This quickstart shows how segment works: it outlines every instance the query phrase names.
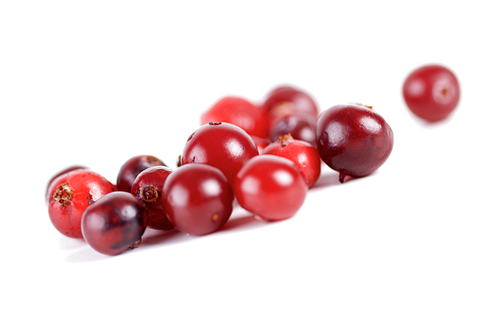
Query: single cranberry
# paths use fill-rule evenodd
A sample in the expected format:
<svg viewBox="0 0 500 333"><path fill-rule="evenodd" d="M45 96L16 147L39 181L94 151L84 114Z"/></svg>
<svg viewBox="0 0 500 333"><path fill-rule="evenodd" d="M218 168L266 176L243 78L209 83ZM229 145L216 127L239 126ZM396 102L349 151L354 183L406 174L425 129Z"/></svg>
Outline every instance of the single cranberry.
<svg viewBox="0 0 500 333"><path fill-rule="evenodd" d="M63 175L72 171L83 169L88 169L87 167L79 165L73 165L61 170L53 176L52 177L47 184L46 193L45 195L46 199L46 201L47 205L50 199L49 195L49 191L51 186L51 184L54 180L62 175Z"/></svg>
<svg viewBox="0 0 500 333"><path fill-rule="evenodd" d="M163 166L155 166L142 171L136 178L133 184L130 192L143 202L146 208L145 213L147 215L148 227L159 230L169 230L174 228L174 227L166 216L161 203L161 199L163 186L168 176L173 172L170 168Z"/></svg>
<svg viewBox="0 0 500 333"><path fill-rule="evenodd" d="M98 201L84 212L81 223L83 236L86 242L95 250L101 253L109 255L117 255L132 247L139 242L145 230L147 224L147 220L142 202L130 193L119 191L104 196Z"/></svg>
<svg viewBox="0 0 500 333"><path fill-rule="evenodd" d="M241 207L261 218L268 221L277 221L286 219L291 217L297 212L304 202L308 188L304 179L300 171L292 161L282 157L271 155L259 155L249 160L238 173L234 189L235 195Z"/></svg>
<svg viewBox="0 0 500 333"><path fill-rule="evenodd" d="M241 128L251 135L263 138L267 138L269 124L266 112L260 107L243 98L229 96L221 99L201 116L201 126L210 122L224 122L233 124Z"/></svg>
<svg viewBox="0 0 500 333"><path fill-rule="evenodd" d="M316 126L317 118L309 114L303 113L301 114L291 114L278 117L274 119L270 126L270 130L269 139L274 142L280 137L289 134L295 139L307 142L316 147Z"/></svg>
<svg viewBox="0 0 500 333"><path fill-rule="evenodd" d="M453 72L447 68L439 65L428 65L414 70L406 79L403 85L403 95L408 108L416 115L421 118L430 122L436 122L445 119L456 107L459 101L460 95L460 89L458 81Z"/></svg>
<svg viewBox="0 0 500 333"><path fill-rule="evenodd" d="M274 142L267 146L262 152L262 154L267 154L279 156L289 159L298 167L302 174L308 187L311 187L319 178L321 171L321 159L317 150L312 145L307 142L299 140L295 140L292 136L288 134L279 138Z"/></svg>
<svg viewBox="0 0 500 333"><path fill-rule="evenodd" d="M150 167L157 166L166 166L161 160L156 157L148 155L140 155L131 158L124 163L121 168L118 174L117 181L117 186L120 191L130 192L133 183L138 174L144 170Z"/></svg>
<svg viewBox="0 0 500 333"><path fill-rule="evenodd" d="M290 86L279 86L270 92L267 96L263 106L264 109L271 118L271 120L279 116L304 113L312 115L315 119L318 115L318 109L316 104L312 97L307 92Z"/></svg>
<svg viewBox="0 0 500 333"><path fill-rule="evenodd" d="M222 171L232 185L237 173L246 162L251 158L258 155L258 149L255 143L250 136L244 130L233 124L217 122L206 124L198 128L188 139L184 147L181 158L182 165L193 163L207 164L216 167Z"/></svg>
<svg viewBox="0 0 500 333"><path fill-rule="evenodd" d="M106 194L111 192L116 191L116 187L102 176L92 171L84 169L78 169L62 175L52 181L49 190L48 212L51 221L57 230L68 237L77 238L82 238L81 227L81 217L85 210L96 201Z"/></svg>
<svg viewBox="0 0 500 333"><path fill-rule="evenodd" d="M343 183L346 176L359 177L371 174L385 162L391 153L393 145L393 131L381 116L376 113L369 107L357 104L336 105L322 113L318 119L317 132L317 143L318 151L323 161L331 168L340 173L339 180Z"/></svg>
<svg viewBox="0 0 500 333"><path fill-rule="evenodd" d="M196 235L203 235L214 232L227 222L232 212L234 197L232 189L227 179L219 169L208 165L200 164L188 164L182 166L169 176L165 182L161 199L166 214L174 226L178 229L189 234Z"/></svg>

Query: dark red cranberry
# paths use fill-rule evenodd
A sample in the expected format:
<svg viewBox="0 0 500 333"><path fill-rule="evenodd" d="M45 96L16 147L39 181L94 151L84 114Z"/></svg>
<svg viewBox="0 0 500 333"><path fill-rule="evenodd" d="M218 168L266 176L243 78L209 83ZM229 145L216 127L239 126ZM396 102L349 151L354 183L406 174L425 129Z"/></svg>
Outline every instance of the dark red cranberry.
<svg viewBox="0 0 500 333"><path fill-rule="evenodd" d="M386 161L392 151L393 143L393 133L390 127L381 116L374 112L371 107L355 104L336 105L322 113L318 119L317 132L317 143L318 151L323 161L331 168L340 173L339 179L342 183L346 176L359 177L366 176L372 173Z"/></svg>
<svg viewBox="0 0 500 333"><path fill-rule="evenodd" d="M54 180L60 176L70 172L73 171L83 169L88 169L87 167L78 165L74 165L66 168L60 171L53 176L52 177L47 184L46 192L45 197L46 195L46 203L48 203L50 199L49 195L49 191L51 186L51 184Z"/></svg>
<svg viewBox="0 0 500 333"><path fill-rule="evenodd" d="M421 118L430 122L436 122L445 119L456 107L459 101L460 95L460 89L458 81L455 75L448 68L438 65L428 65L417 69L410 73L403 85L403 95L408 108L416 115Z"/></svg>
<svg viewBox="0 0 500 333"><path fill-rule="evenodd" d="M157 166L166 166L161 160L156 157L148 155L140 155L131 158L124 163L121 168L118 174L117 181L117 186L120 191L130 192L133 183L138 174L144 170L150 167Z"/></svg>
<svg viewBox="0 0 500 333"><path fill-rule="evenodd" d="M270 130L269 139L274 142L280 137L289 134L295 139L307 142L316 147L316 126L317 118L305 113L301 114L293 114L281 116L274 119L270 126Z"/></svg>
<svg viewBox="0 0 500 333"><path fill-rule="evenodd" d="M292 161L282 157L271 155L259 155L248 161L238 173L234 189L235 196L242 207L257 216L268 221L274 221L283 220L291 217L297 212L304 202L308 188L304 179L300 171Z"/></svg>
<svg viewBox="0 0 500 333"><path fill-rule="evenodd" d="M267 138L269 124L266 112L260 107L243 98L237 97L225 97L220 100L202 115L201 120L202 125L212 122L224 122L233 124L241 128L251 135L260 137Z"/></svg>
<svg viewBox="0 0 500 333"><path fill-rule="evenodd" d="M119 191L104 196L86 210L83 215L81 223L83 236L86 242L95 250L101 253L109 255L117 255L132 247L139 242L145 230L147 224L147 220L142 202L130 193Z"/></svg>
<svg viewBox="0 0 500 333"><path fill-rule="evenodd" d="M237 173L246 162L251 158L258 155L258 149L255 143L250 136L243 130L235 125L227 123L209 123L198 128L188 139L184 147L181 159L183 166L190 163L198 163L211 165L221 170L224 174L232 185Z"/></svg>
<svg viewBox="0 0 500 333"><path fill-rule="evenodd" d="M312 115L315 119L318 115L318 109L314 100L308 93L299 89L289 86L280 86L271 91L267 96L266 100L263 105L263 107L271 118L271 120L279 116L304 113Z"/></svg>
<svg viewBox="0 0 500 333"><path fill-rule="evenodd" d="M267 154L279 156L289 159L298 167L305 179L307 186L310 187L318 180L321 172L321 159L317 150L312 145L307 142L299 140L295 140L292 136L288 134L279 138L274 142L267 146L262 152L262 154Z"/></svg>
<svg viewBox="0 0 500 333"><path fill-rule="evenodd" d="M136 178L132 186L131 193L134 195L144 203L146 208L145 213L147 215L148 227L159 230L169 230L174 228L174 227L166 216L161 204L161 200L163 186L168 176L173 172L170 168L163 166L155 166L142 171Z"/></svg>
<svg viewBox="0 0 500 333"><path fill-rule="evenodd" d="M49 197L48 208L49 216L53 224L59 232L69 237L78 238L82 238L81 227L81 217L85 210L96 201L106 194L111 192L116 191L116 187L102 176L92 171L84 169L78 169L62 175L52 181L49 190Z"/></svg>
<svg viewBox="0 0 500 333"><path fill-rule="evenodd" d="M166 214L176 228L189 234L196 235L203 235L214 232L227 222L232 212L234 197L232 189L227 179L219 169L208 165L200 164L188 164L182 166L169 176L164 185L161 200Z"/></svg>

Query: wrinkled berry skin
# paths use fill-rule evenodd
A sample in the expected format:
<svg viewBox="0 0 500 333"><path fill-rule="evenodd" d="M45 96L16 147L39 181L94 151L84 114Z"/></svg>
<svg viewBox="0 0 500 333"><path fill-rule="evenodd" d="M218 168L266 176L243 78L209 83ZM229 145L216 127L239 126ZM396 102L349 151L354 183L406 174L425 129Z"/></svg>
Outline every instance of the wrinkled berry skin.
<svg viewBox="0 0 500 333"><path fill-rule="evenodd" d="M369 107L356 104L345 104L335 106L322 113L319 117L317 127L317 147L322 160L331 168L340 173L339 179L342 183L346 176L361 177L371 174L385 162L391 153L393 145L393 131L381 116L376 113Z"/></svg>
<svg viewBox="0 0 500 333"><path fill-rule="evenodd" d="M82 231L85 241L95 250L101 253L109 255L117 255L127 250L140 240L145 230L147 223L146 215L144 213L144 206L140 200L130 193L119 191L105 195L85 211L82 217Z"/></svg>
<svg viewBox="0 0 500 333"><path fill-rule="evenodd" d="M48 191L48 210L50 219L57 230L68 237L77 238L82 238L81 225L81 218L84 211L96 201L106 194L116 191L116 187L102 176L92 171L84 169L80 169L63 174L52 181Z"/></svg>
<svg viewBox="0 0 500 333"><path fill-rule="evenodd" d="M169 230L174 228L174 227L166 216L161 203L161 199L163 186L168 176L173 172L170 168L162 166L155 166L142 171L136 178L132 186L131 193L143 202L146 208L145 213L147 215L148 223L148 227L158 230Z"/></svg>
<svg viewBox="0 0 500 333"><path fill-rule="evenodd" d="M124 163L121 168L118 174L117 181L117 186L120 191L130 192L132 186L138 174L144 170L150 167L157 166L166 166L161 160L156 157L149 155L140 155L131 158Z"/></svg>
<svg viewBox="0 0 500 333"><path fill-rule="evenodd" d="M403 85L403 96L410 111L420 118L430 122L436 122L444 120L455 109L458 104L460 96L460 89L458 80L452 71L447 68L440 65L427 65L414 70L406 79Z"/></svg>

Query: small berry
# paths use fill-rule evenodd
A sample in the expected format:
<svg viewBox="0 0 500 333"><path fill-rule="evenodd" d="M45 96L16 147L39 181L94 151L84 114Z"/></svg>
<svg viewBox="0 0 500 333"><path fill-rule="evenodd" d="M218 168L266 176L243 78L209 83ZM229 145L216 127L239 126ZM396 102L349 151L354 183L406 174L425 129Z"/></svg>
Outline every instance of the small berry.
<svg viewBox="0 0 500 333"><path fill-rule="evenodd" d="M139 243L147 225L147 219L144 213L144 205L133 194L125 192L118 191L106 195L85 211L82 217L82 231L85 241L95 250L101 253L109 255L116 255L125 251L130 248L136 247Z"/></svg>
<svg viewBox="0 0 500 333"><path fill-rule="evenodd" d="M124 163L121 168L118 174L117 181L117 186L120 191L130 192L133 182L134 184L135 179L139 173L148 168L154 166L166 166L161 160L156 157L148 155L140 155L131 158Z"/></svg>
<svg viewBox="0 0 500 333"><path fill-rule="evenodd" d="M297 212L304 202L308 188L304 179L300 171L292 161L282 157L271 155L259 155L249 160L238 173L236 180L234 189L235 195L242 208L267 221L277 221L287 219L291 217Z"/></svg>
<svg viewBox="0 0 500 333"><path fill-rule="evenodd" d="M48 208L49 216L53 224L59 232L69 237L78 238L82 238L81 227L81 218L84 211L96 201L106 194L116 191L116 187L102 176L92 171L85 169L78 169L62 175L52 181L49 190L49 199Z"/></svg>
<svg viewBox="0 0 500 333"><path fill-rule="evenodd" d="M165 212L168 218L177 229L192 235L203 235L214 232L224 225L229 218L232 212L234 197L232 189L224 174L218 169L209 165L199 164L188 164L182 166L170 175L165 182L162 193L161 201Z"/></svg>
<svg viewBox="0 0 500 333"><path fill-rule="evenodd" d="M417 116L430 122L438 122L448 117L451 112L455 109L459 101L460 95L460 89L458 81L455 75L448 68L438 65L428 65L417 69L410 73L403 85L403 95L408 108Z"/></svg>

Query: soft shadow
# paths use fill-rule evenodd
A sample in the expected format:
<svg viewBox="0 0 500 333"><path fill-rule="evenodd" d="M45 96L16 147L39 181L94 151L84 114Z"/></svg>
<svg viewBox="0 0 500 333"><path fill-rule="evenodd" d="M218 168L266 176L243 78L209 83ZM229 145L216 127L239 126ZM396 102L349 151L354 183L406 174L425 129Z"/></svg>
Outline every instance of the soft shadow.
<svg viewBox="0 0 500 333"><path fill-rule="evenodd" d="M89 246L87 244L87 247L72 253L66 258L66 261L72 263L80 263L98 261L106 259L113 257L114 256L110 256L103 254L102 254L96 251Z"/></svg>
<svg viewBox="0 0 500 333"><path fill-rule="evenodd" d="M222 232L231 231L237 229L247 229L259 226L263 226L266 223L258 219L253 215L248 215L250 216L244 216L230 219L218 232Z"/></svg>
<svg viewBox="0 0 500 333"><path fill-rule="evenodd" d="M68 250L83 248L89 245L82 239L84 238L71 238L64 236L60 238L59 245L61 249Z"/></svg>
<svg viewBox="0 0 500 333"><path fill-rule="evenodd" d="M169 230L167 231L163 231L148 229L142 237L142 241L140 247L144 247L161 244L167 242L170 244L194 239L193 237L176 229Z"/></svg>
<svg viewBox="0 0 500 333"><path fill-rule="evenodd" d="M339 180L339 173L337 172L331 172L325 173L323 172L320 176L320 177L317 181L309 190L313 190L326 187L333 186L342 185Z"/></svg>

